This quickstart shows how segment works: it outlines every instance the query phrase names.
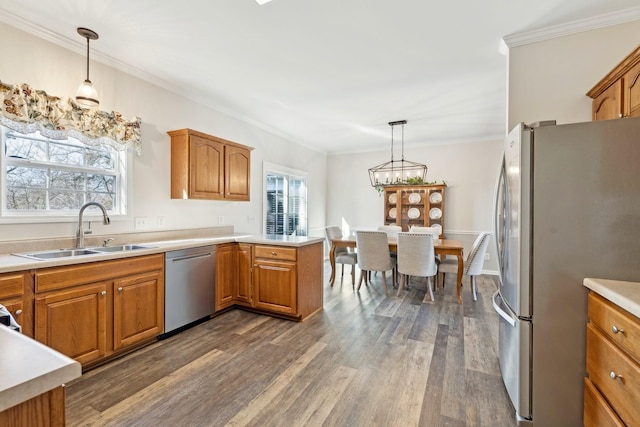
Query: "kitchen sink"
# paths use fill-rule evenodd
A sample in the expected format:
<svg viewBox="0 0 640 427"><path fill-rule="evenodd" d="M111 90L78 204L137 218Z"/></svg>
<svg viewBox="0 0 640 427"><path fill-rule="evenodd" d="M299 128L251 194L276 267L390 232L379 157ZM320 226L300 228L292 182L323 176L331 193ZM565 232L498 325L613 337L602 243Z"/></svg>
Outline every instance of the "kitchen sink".
<svg viewBox="0 0 640 427"><path fill-rule="evenodd" d="M149 246L130 244L125 245L104 247L96 247L77 249L63 249L38 252L24 253L15 253L14 255L31 259L40 260L48 260L73 257L88 255L92 255L121 252L153 248Z"/></svg>
<svg viewBox="0 0 640 427"><path fill-rule="evenodd" d="M153 247L140 245L130 244L125 245L114 246L100 247L94 247L89 249L97 252L119 252L136 250L145 249L149 249Z"/></svg>
<svg viewBox="0 0 640 427"><path fill-rule="evenodd" d="M55 250L39 252L27 253L18 253L14 255L32 259L45 260L79 256L97 254L98 252L88 249L62 249L58 250Z"/></svg>

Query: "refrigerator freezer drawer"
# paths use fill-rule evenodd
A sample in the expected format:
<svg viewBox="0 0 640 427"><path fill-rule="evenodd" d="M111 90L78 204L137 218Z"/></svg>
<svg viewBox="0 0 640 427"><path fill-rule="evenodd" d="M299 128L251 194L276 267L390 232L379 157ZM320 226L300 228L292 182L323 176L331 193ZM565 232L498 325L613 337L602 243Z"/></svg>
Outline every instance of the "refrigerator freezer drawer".
<svg viewBox="0 0 640 427"><path fill-rule="evenodd" d="M532 416L531 399L531 360L532 326L531 322L517 318L503 301L498 290L493 297L493 304L500 317L499 322L499 363L504 383L518 417L530 420Z"/></svg>

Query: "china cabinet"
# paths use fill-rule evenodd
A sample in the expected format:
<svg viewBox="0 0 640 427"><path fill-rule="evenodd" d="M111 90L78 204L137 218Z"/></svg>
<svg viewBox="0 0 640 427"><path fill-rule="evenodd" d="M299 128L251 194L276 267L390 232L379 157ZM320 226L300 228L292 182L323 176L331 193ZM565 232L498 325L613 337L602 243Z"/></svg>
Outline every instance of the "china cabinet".
<svg viewBox="0 0 640 427"><path fill-rule="evenodd" d="M635 117L640 116L640 46L638 46L586 94L593 99L592 106L592 116L593 120L603 120L627 117Z"/></svg>
<svg viewBox="0 0 640 427"><path fill-rule="evenodd" d="M445 217L445 193L446 185L421 185L411 186L407 185L389 186L384 186L384 224L389 225L397 225L401 226L403 231L408 231L412 225L419 226L438 227L441 231L441 237L444 237Z"/></svg>

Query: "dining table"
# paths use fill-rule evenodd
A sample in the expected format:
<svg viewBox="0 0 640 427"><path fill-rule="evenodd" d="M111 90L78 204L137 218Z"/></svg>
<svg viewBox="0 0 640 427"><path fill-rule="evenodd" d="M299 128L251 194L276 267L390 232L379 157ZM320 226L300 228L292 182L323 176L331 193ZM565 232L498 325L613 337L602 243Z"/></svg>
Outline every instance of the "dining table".
<svg viewBox="0 0 640 427"><path fill-rule="evenodd" d="M456 257L458 263L457 267L456 290L458 303L462 304L461 292L464 263L463 256L463 243L461 240L447 239L434 239L434 245L435 253L442 259L450 255ZM331 239L331 246L329 254L330 259L331 271L330 283L333 287L335 280L335 249L338 247L343 247L355 249L357 248L355 235L345 237ZM393 236L388 236L389 249L392 253L397 251L397 237Z"/></svg>

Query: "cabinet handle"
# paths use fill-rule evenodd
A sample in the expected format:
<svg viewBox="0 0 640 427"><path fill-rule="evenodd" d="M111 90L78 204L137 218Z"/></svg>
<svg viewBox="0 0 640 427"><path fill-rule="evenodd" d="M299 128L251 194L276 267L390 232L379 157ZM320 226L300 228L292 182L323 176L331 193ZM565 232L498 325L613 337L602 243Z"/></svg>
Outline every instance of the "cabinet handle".
<svg viewBox="0 0 640 427"><path fill-rule="evenodd" d="M122 292L123 291L123 287L118 287L117 291L118 289L118 292Z"/></svg>
<svg viewBox="0 0 640 427"><path fill-rule="evenodd" d="M612 328L613 335L614 334L623 333L623 335L625 331L622 329L620 329L614 325Z"/></svg>
<svg viewBox="0 0 640 427"><path fill-rule="evenodd" d="M615 371L611 371L610 374L610 378L613 380L619 379L623 379L623 376L620 374L616 374Z"/></svg>
<svg viewBox="0 0 640 427"><path fill-rule="evenodd" d="M273 251L270 253L274 256L277 256L277 253L274 251Z"/></svg>
<svg viewBox="0 0 640 427"><path fill-rule="evenodd" d="M101 295L104 296L106 296L107 292L105 291L101 291Z"/></svg>
<svg viewBox="0 0 640 427"><path fill-rule="evenodd" d="M17 315L21 315L23 312L23 310L21 309L17 309L19 310L16 310L14 314Z"/></svg>

